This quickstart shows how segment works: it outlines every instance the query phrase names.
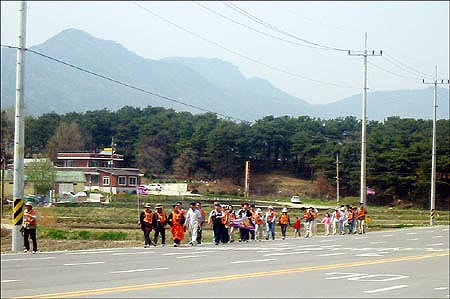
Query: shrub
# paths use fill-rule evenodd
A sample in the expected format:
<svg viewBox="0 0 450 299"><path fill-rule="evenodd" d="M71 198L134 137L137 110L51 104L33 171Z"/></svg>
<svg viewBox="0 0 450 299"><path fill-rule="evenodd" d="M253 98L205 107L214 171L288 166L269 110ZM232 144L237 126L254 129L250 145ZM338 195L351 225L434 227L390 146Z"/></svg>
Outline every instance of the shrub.
<svg viewBox="0 0 450 299"><path fill-rule="evenodd" d="M122 240L126 239L127 235L126 233L121 232L107 231L109 232L105 232L99 235L98 238L100 240Z"/></svg>
<svg viewBox="0 0 450 299"><path fill-rule="evenodd" d="M56 239L60 240L67 239L67 236L68 232L63 230L55 229L49 229L48 233L48 237L52 239Z"/></svg>
<svg viewBox="0 0 450 299"><path fill-rule="evenodd" d="M83 230L78 232L78 236L80 239L87 240L91 238L91 232Z"/></svg>

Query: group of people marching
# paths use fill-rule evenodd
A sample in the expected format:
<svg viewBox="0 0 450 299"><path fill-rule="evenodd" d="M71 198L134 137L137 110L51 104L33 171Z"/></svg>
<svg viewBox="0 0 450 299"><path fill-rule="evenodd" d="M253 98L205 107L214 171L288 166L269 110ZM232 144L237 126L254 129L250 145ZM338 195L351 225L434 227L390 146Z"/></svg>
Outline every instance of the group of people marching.
<svg viewBox="0 0 450 299"><path fill-rule="evenodd" d="M162 204L155 205L155 211L151 210L151 204L144 205L145 210L140 214L139 223L144 234L145 243L144 247L157 246L160 237L162 246L166 244L165 228L169 225L172 236L174 248L180 246L187 232L189 236L189 244L193 246L202 243L202 232L205 225L209 224L213 231L213 240L215 244L234 242L237 234L239 242L246 242L250 240L275 239L275 229L277 224L281 227L282 240L286 239L287 226L291 226L291 220L287 208L283 208L279 216L271 205L264 211L246 202L241 204L240 209L236 211L232 205L225 205L215 201L213 210L207 216L200 202L192 202L187 210L183 209L182 202L178 202L172 206L172 211L168 214L164 213ZM343 206L335 209L332 214L326 213L320 222L325 225L324 234L329 235L331 226L331 233L347 234L365 233L365 219L367 212L362 202L359 207ZM307 239L317 233L318 211L313 205L309 208L302 207L300 210L304 213L301 217L297 217L293 225L295 237L301 237L302 219ZM154 231L153 240L149 235Z"/></svg>

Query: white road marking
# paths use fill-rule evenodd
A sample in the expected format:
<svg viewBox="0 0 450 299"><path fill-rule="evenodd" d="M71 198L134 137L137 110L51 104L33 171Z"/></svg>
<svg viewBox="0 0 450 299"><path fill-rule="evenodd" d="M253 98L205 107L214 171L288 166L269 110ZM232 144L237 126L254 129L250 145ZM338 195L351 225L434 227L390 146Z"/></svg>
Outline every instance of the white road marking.
<svg viewBox="0 0 450 299"><path fill-rule="evenodd" d="M383 244L388 242L385 241L373 241L375 242L370 242L370 244Z"/></svg>
<svg viewBox="0 0 450 299"><path fill-rule="evenodd" d="M235 261L229 263L235 264L244 263L259 262L273 261L277 259L269 258L271 259L267 259L253 260L239 261Z"/></svg>
<svg viewBox="0 0 450 299"><path fill-rule="evenodd" d="M87 262L85 263L76 263L64 264L64 266L71 266L86 265L101 264L105 263L103 262Z"/></svg>
<svg viewBox="0 0 450 299"><path fill-rule="evenodd" d="M93 254L110 253L117 252L117 250L105 250L103 251L97 251L81 252L77 252L65 253L68 255L82 255Z"/></svg>
<svg viewBox="0 0 450 299"><path fill-rule="evenodd" d="M55 257L36 257L34 258L24 258L8 259L1 259L1 262L16 261L27 261L34 260L51 259L55 259Z"/></svg>
<svg viewBox="0 0 450 299"><path fill-rule="evenodd" d="M406 233L406 235L415 235L419 233L416 232L408 232L410 233Z"/></svg>
<svg viewBox="0 0 450 299"><path fill-rule="evenodd" d="M204 257L207 255L189 255L191 256L187 255L189 256L183 256L175 257L179 259L190 258Z"/></svg>
<svg viewBox="0 0 450 299"><path fill-rule="evenodd" d="M21 280L1 280L1 284L2 283L17 282Z"/></svg>
<svg viewBox="0 0 450 299"><path fill-rule="evenodd" d="M394 235L391 234L386 234L381 236L385 237L390 237Z"/></svg>
<svg viewBox="0 0 450 299"><path fill-rule="evenodd" d="M263 255L265 256L280 256L285 255L300 254L300 253L301 252L280 252L278 253L273 253ZM302 251L301 253L309 253L311 251Z"/></svg>
<svg viewBox="0 0 450 299"><path fill-rule="evenodd" d="M124 273L141 272L147 271L164 270L168 270L168 268L153 268L149 269L139 269L129 270L117 271L109 272L115 274L120 273Z"/></svg>
<svg viewBox="0 0 450 299"><path fill-rule="evenodd" d="M271 251L268 250L259 250L261 251L257 251L257 253L266 253Z"/></svg>
<svg viewBox="0 0 450 299"><path fill-rule="evenodd" d="M400 275L380 274L375 274L371 275L364 275L362 276L349 278L348 280L355 281L362 281L379 282L390 281L402 279L409 278L409 276ZM375 279L377 277L381 277L383 278Z"/></svg>
<svg viewBox="0 0 450 299"><path fill-rule="evenodd" d="M358 240L361 239L365 239L368 237L355 237L354 239Z"/></svg>
<svg viewBox="0 0 450 299"><path fill-rule="evenodd" d="M339 252L337 253L332 253L317 255L322 257L324 256L328 256L343 255L347 253Z"/></svg>
<svg viewBox="0 0 450 299"><path fill-rule="evenodd" d="M410 239L406 239L412 241L420 240L417 238L412 238Z"/></svg>
<svg viewBox="0 0 450 299"><path fill-rule="evenodd" d="M437 290L446 290L450 288L447 287L438 287L433 289Z"/></svg>
<svg viewBox="0 0 450 299"><path fill-rule="evenodd" d="M398 289L403 288L408 286L406 285L398 285L396 286L395 286L384 288L372 290L364 291L364 293L370 293L368 294L381 292L385 291L388 291L396 289Z"/></svg>
<svg viewBox="0 0 450 299"><path fill-rule="evenodd" d="M325 239L327 240L322 240L319 242L332 242L336 240L331 239Z"/></svg>
<svg viewBox="0 0 450 299"><path fill-rule="evenodd" d="M342 276L330 277L329 277L325 279L332 280L339 279L350 278L359 276L363 275L364 276L368 274L356 273L352 273L334 272L329 272L331 273L326 273L326 275L331 275L342 274Z"/></svg>
<svg viewBox="0 0 450 299"><path fill-rule="evenodd" d="M432 238L441 238L444 236L440 235L436 235L438 236L432 236Z"/></svg>
<svg viewBox="0 0 450 299"><path fill-rule="evenodd" d="M381 254L373 253L366 253L364 254L358 254L355 256L364 257L371 257L378 256L382 256Z"/></svg>
<svg viewBox="0 0 450 299"><path fill-rule="evenodd" d="M144 251L142 252L127 252L119 253L115 253L111 254L114 256L123 255L131 255L144 254L155 253L152 251Z"/></svg>
<svg viewBox="0 0 450 299"><path fill-rule="evenodd" d="M449 228L446 228L441 231L449 231Z"/></svg>
<svg viewBox="0 0 450 299"><path fill-rule="evenodd" d="M429 244L429 246L440 246L444 244L442 243L436 243L432 244Z"/></svg>
<svg viewBox="0 0 450 299"><path fill-rule="evenodd" d="M204 253L211 253L216 251L213 250L202 250L204 251L198 250L200 251L195 251L195 254Z"/></svg>

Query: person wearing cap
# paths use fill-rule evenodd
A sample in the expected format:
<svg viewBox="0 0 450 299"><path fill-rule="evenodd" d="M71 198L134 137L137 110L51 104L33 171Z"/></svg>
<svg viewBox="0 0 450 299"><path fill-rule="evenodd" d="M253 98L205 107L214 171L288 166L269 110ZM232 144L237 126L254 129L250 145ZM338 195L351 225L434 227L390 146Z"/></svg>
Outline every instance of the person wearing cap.
<svg viewBox="0 0 450 299"><path fill-rule="evenodd" d="M37 226L37 215L36 210L33 209L33 203L29 201L25 203L25 210L23 216L23 224L22 222L23 230L24 248L24 252L28 252L30 249L29 238L31 238L33 246L33 254L37 252L38 249L37 246L36 230Z"/></svg>
<svg viewBox="0 0 450 299"><path fill-rule="evenodd" d="M290 226L290 219L288 213L288 211L286 207L285 206L282 210L282 212L279 218L279 223L281 228L282 238L284 241L286 237L286 231L289 224Z"/></svg>
<svg viewBox="0 0 450 299"><path fill-rule="evenodd" d="M141 212L138 224L140 224L144 235L144 239L145 245L144 243L144 248L147 248L151 246L150 234L152 230L152 223L153 213L151 210L151 206L148 202L144 207L144 210Z"/></svg>
<svg viewBox="0 0 450 299"><path fill-rule="evenodd" d="M359 207L357 209L357 229L359 234L365 234L365 219L367 212L366 208L365 208L363 203L360 203Z"/></svg>
<svg viewBox="0 0 450 299"><path fill-rule="evenodd" d="M264 216L262 212L261 208L257 208L254 216L255 230L255 236L258 241L261 241L263 237L264 227L265 225L264 220Z"/></svg>
<svg viewBox="0 0 450 299"><path fill-rule="evenodd" d="M270 239L269 238L269 235L271 235L273 240L275 240L275 228L276 218L276 214L274 210L272 205L268 205L268 210L265 215L266 229L266 240Z"/></svg>
<svg viewBox="0 0 450 299"><path fill-rule="evenodd" d="M161 204L157 204L155 208L157 210L153 213L152 224L154 231L153 246L157 246L159 235L161 235L161 242L163 248L165 245L165 227L168 221L168 218L166 214L163 210L163 206Z"/></svg>

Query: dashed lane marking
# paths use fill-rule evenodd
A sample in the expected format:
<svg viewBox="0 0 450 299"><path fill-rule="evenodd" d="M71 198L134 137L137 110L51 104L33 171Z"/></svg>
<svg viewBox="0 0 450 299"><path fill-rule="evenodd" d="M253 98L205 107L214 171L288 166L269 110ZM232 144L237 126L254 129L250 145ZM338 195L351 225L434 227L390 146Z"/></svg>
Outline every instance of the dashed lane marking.
<svg viewBox="0 0 450 299"><path fill-rule="evenodd" d="M278 253L273 253L263 255L265 256L276 256L291 255L295 254L296 255L301 254L299 253L301 252L280 252ZM311 251L302 251L301 253L309 253Z"/></svg>
<svg viewBox="0 0 450 299"><path fill-rule="evenodd" d="M336 253L332 253L317 255L322 257L327 256L334 256L339 255L343 255L347 254L342 252L338 252Z"/></svg>
<svg viewBox="0 0 450 299"><path fill-rule="evenodd" d="M237 261L233 261L229 263L233 264L247 263L258 262L274 261L277 259L271 258L267 259L263 259L255 260L249 260Z"/></svg>
<svg viewBox="0 0 450 299"><path fill-rule="evenodd" d="M155 252L153 251L145 251L141 252L131 252L115 253L111 254L114 256L126 255L130 255L147 254L151 254Z"/></svg>
<svg viewBox="0 0 450 299"><path fill-rule="evenodd" d="M65 253L68 255L83 255L94 254L111 253L117 252L117 250L105 250L103 251L91 251L81 252L77 252Z"/></svg>
<svg viewBox="0 0 450 299"><path fill-rule="evenodd" d="M127 270L117 271L109 272L113 274L122 273L127 273L140 272L149 271L164 270L168 270L168 268L153 268L149 269L139 269Z"/></svg>
<svg viewBox="0 0 450 299"><path fill-rule="evenodd" d="M55 257L35 257L33 258L24 258L8 259L1 259L1 262L20 261L24 261L39 260L51 259L55 259Z"/></svg>
<svg viewBox="0 0 450 299"><path fill-rule="evenodd" d="M21 280L1 280L1 283L18 282Z"/></svg>
<svg viewBox="0 0 450 299"><path fill-rule="evenodd" d="M199 254L201 255L193 255L181 256L175 257L178 259L193 258L204 257L207 255L203 255Z"/></svg>
<svg viewBox="0 0 450 299"><path fill-rule="evenodd" d="M64 264L64 266L71 266L86 265L102 264L105 262L97 261L99 262L93 262L77 263L72 263Z"/></svg>
<svg viewBox="0 0 450 299"><path fill-rule="evenodd" d="M408 239L406 240L413 241L419 240L419 238L410 238L412 239Z"/></svg>
<svg viewBox="0 0 450 299"><path fill-rule="evenodd" d="M388 291L396 289L404 288L408 286L409 285L396 285L398 286L393 286L385 288L378 289L372 290L364 291L364 293L368 293L369 294L381 292Z"/></svg>
<svg viewBox="0 0 450 299"><path fill-rule="evenodd" d="M437 290L447 290L450 288L446 287L438 287L433 289Z"/></svg>

